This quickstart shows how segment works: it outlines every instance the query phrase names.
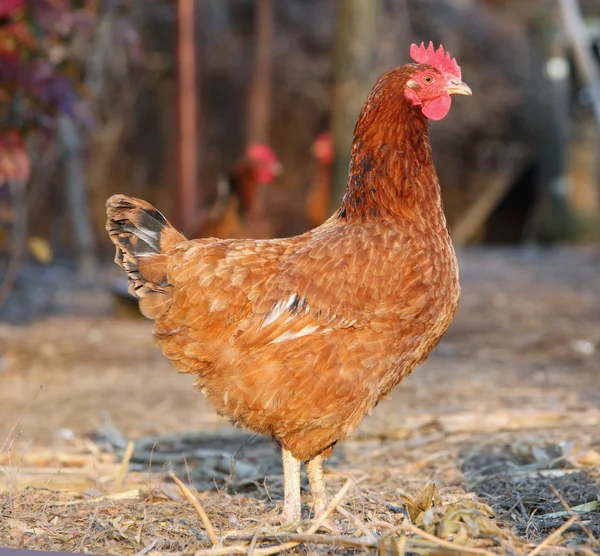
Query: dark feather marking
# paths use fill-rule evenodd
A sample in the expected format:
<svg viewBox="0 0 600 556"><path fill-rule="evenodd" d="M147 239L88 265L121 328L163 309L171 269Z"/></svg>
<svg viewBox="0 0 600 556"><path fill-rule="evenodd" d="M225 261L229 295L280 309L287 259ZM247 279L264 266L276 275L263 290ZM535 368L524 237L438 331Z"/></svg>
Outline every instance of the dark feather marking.
<svg viewBox="0 0 600 556"><path fill-rule="evenodd" d="M159 236L160 238L160 233L154 234L148 234L146 230L130 224L125 224L120 227L120 231L123 233L129 233L136 236L139 240L147 245L149 250L142 248L143 254L157 253L161 252ZM137 245L134 248L137 254L138 249Z"/></svg>
<svg viewBox="0 0 600 556"><path fill-rule="evenodd" d="M297 293L296 293L290 305L289 306L289 313L293 315L297 312L299 304L299 297Z"/></svg>
<svg viewBox="0 0 600 556"><path fill-rule="evenodd" d="M144 228L155 232L160 233L167 224L165 217L157 210L149 211L151 210L147 210L139 213L138 226L140 228Z"/></svg>

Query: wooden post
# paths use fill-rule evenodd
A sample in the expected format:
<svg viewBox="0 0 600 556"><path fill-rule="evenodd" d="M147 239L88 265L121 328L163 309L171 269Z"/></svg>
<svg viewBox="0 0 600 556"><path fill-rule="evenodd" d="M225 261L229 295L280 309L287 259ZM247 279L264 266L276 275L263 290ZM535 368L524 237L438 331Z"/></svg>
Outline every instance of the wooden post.
<svg viewBox="0 0 600 556"><path fill-rule="evenodd" d="M593 60L590 37L577 0L561 0L560 3L564 22L566 30L572 45L576 63L583 79L588 85L591 95L592 104L597 123L600 129L600 71Z"/></svg>
<svg viewBox="0 0 600 556"><path fill-rule="evenodd" d="M76 248L78 271L84 275L92 275L96 268L95 240L89 207L88 192L84 167L84 159L83 142L75 121L69 116L62 114L58 117L57 137L61 150L61 160L64 170L64 182L68 209L70 216L74 243Z"/></svg>
<svg viewBox="0 0 600 556"><path fill-rule="evenodd" d="M177 7L178 34L177 39L178 63L178 180L177 184L178 216L178 224L185 234L190 234L194 232L197 208L198 144L197 121L198 117L197 100L198 96L197 87L197 70L195 34L196 14L195 0L178 0Z"/></svg>
<svg viewBox="0 0 600 556"><path fill-rule="evenodd" d="M380 17L380 0L337 0L337 26L334 57L334 85L332 93L332 135L335 159L333 173L333 193L330 207L332 211L339 207L346 187L351 147L354 129L359 112L378 75L377 56L379 41Z"/></svg>
<svg viewBox="0 0 600 556"><path fill-rule="evenodd" d="M248 111L248 121L246 135L246 143L268 143L269 139L271 112L272 53L273 33L274 26L273 15L273 0L255 0L254 66L249 94Z"/></svg>

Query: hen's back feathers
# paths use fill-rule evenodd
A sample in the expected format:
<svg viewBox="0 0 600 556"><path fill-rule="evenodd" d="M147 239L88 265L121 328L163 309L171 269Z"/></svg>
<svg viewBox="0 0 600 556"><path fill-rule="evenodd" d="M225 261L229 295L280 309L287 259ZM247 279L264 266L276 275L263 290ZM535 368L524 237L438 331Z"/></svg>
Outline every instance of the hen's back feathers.
<svg viewBox="0 0 600 556"><path fill-rule="evenodd" d="M185 237L174 228L161 213L148 203L142 200L122 195L114 195L107 200L107 221L106 228L112 241L116 247L115 262L125 270L129 279L129 292L141 300L139 304L142 314L148 318L155 319L161 316L170 307L172 288L167 275L167 252L181 242L185 241Z"/></svg>

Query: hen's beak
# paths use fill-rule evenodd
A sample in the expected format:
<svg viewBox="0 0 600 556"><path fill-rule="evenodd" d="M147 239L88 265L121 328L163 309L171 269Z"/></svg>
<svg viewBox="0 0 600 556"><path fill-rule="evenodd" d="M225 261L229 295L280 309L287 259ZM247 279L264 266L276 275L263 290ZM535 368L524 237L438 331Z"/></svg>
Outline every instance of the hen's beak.
<svg viewBox="0 0 600 556"><path fill-rule="evenodd" d="M472 92L470 88L467 84L460 80L456 80L451 82L449 86L446 87L446 91L451 95L457 94L458 95L464 95L471 96Z"/></svg>

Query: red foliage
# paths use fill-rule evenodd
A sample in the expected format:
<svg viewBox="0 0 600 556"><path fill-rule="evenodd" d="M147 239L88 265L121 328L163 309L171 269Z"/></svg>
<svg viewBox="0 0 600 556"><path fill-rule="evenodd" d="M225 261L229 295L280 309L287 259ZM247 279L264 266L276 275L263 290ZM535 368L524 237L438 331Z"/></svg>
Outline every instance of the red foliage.
<svg viewBox="0 0 600 556"><path fill-rule="evenodd" d="M24 0L3 0L0 4L0 18L4 18L9 17L16 11L24 8L25 4Z"/></svg>
<svg viewBox="0 0 600 556"><path fill-rule="evenodd" d="M71 38L91 21L96 0L81 2L73 0L3 0L0 5L0 183L14 174L26 179L29 165L22 162L26 153L23 140L30 131L50 128L59 112L75 115L79 84L72 74L65 46ZM17 158L12 164L7 161L12 156ZM17 148L17 137L22 141Z"/></svg>
<svg viewBox="0 0 600 556"><path fill-rule="evenodd" d="M12 180L17 181L28 181L30 173L30 165L23 138L19 132L12 130L0 135L0 183Z"/></svg>

